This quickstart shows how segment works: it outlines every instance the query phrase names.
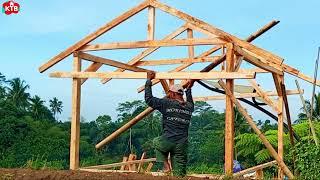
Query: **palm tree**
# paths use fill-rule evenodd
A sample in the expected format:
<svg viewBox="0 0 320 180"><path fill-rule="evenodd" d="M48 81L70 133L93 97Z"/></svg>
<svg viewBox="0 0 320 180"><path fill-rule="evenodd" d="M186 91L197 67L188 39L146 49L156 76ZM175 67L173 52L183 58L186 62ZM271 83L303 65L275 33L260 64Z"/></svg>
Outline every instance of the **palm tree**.
<svg viewBox="0 0 320 180"><path fill-rule="evenodd" d="M51 100L49 100L50 104L51 111L53 114L55 119L57 120L56 116L59 112L60 115L62 112L63 104L62 106L62 101L60 101L55 97Z"/></svg>
<svg viewBox="0 0 320 180"><path fill-rule="evenodd" d="M319 93L314 95L314 101L313 110L313 114L312 119L320 119L320 91ZM307 115L305 111L302 106L301 110L304 111L298 115L299 118L298 122L299 120L308 119ZM310 114L311 112L311 102L308 100L305 101L306 105L307 113Z"/></svg>
<svg viewBox="0 0 320 180"><path fill-rule="evenodd" d="M30 97L30 94L26 92L29 87L29 85L26 85L24 80L22 80L19 78L15 78L13 79L8 81L9 87L7 88L8 92L7 97L17 108L25 110L28 106L29 105L28 101Z"/></svg>
<svg viewBox="0 0 320 180"><path fill-rule="evenodd" d="M30 105L30 112L31 112L33 117L36 119L44 118L43 117L45 112L45 108L44 103L46 101L41 100L41 98L39 96L35 95L34 97L30 99L31 104Z"/></svg>

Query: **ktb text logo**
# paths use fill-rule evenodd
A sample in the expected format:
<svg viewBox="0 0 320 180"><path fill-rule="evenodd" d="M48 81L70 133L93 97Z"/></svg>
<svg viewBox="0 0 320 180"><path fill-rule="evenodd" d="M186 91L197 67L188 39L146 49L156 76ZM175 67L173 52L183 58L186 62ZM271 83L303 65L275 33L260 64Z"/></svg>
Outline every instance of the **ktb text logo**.
<svg viewBox="0 0 320 180"><path fill-rule="evenodd" d="M13 13L16 14L18 13L20 9L20 5L12 0L10 0L8 1L4 3L3 2L2 8L2 12L6 14L7 15L9 15Z"/></svg>

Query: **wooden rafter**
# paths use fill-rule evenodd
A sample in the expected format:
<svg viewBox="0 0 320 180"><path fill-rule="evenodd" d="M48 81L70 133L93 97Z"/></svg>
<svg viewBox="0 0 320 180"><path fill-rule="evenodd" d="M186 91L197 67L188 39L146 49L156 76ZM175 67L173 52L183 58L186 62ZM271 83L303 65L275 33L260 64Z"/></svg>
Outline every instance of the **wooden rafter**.
<svg viewBox="0 0 320 180"><path fill-rule="evenodd" d="M147 0L119 16L110 22L100 28L96 31L90 34L78 42L57 55L47 62L46 63L39 67L39 72L43 72L71 54L79 49L83 46L89 43L97 38L106 32L110 30L126 20L131 17L143 10L150 5L149 0Z"/></svg>
<svg viewBox="0 0 320 180"><path fill-rule="evenodd" d="M227 72L157 72L155 76L155 78L160 79L251 79L255 78L255 73L247 73ZM147 73L145 72L90 72L52 72L54 73L50 73L50 77L61 78L106 78L127 79L146 79L147 77Z"/></svg>
<svg viewBox="0 0 320 180"><path fill-rule="evenodd" d="M233 42L234 43L239 46L247 49L256 54L268 59L272 60L273 62L277 64L281 64L284 60L278 56L271 53L255 46L232 35L225 32L206 23L198 19L187 14L176 9L161 3L158 1L154 0L150 0L150 5L160 9L161 10L179 18L186 21L187 22L212 33L220 37Z"/></svg>
<svg viewBox="0 0 320 180"><path fill-rule="evenodd" d="M100 57L85 53L81 52L78 52L77 55L79 58L87 60L94 62L103 64L108 65L115 67L124 69L136 72L148 72L149 70L143 68L137 67L116 61L109 59Z"/></svg>

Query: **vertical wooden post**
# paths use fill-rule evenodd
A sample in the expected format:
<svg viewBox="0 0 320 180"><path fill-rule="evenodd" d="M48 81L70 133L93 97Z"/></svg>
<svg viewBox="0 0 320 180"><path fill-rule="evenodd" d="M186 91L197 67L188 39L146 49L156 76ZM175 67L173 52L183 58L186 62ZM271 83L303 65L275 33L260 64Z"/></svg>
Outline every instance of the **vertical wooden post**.
<svg viewBox="0 0 320 180"><path fill-rule="evenodd" d="M147 39L150 40L154 40L155 32L155 8L151 6L148 9L148 24L147 31L148 31L147 35Z"/></svg>
<svg viewBox="0 0 320 180"><path fill-rule="evenodd" d="M233 103L230 97L231 96L226 96L226 100L225 121L225 170L226 174L231 176L233 173L233 165L234 145L234 114ZM233 44L229 43L230 44L227 44L226 67L227 72L233 72L234 68L234 57ZM229 79L227 80L226 81L226 85L229 90L233 93L234 81L233 79Z"/></svg>
<svg viewBox="0 0 320 180"><path fill-rule="evenodd" d="M194 46L188 46L188 52L189 58L190 60L194 58L195 57L194 50ZM190 39L194 38L193 37L193 30L191 29L187 29L187 37Z"/></svg>
<svg viewBox="0 0 320 180"><path fill-rule="evenodd" d="M80 110L81 90L81 79L73 78L72 81L72 104L71 125L71 129L70 150L70 168L71 170L75 170L79 168L79 149L80 129ZM81 70L81 59L74 53L73 71L78 72L82 71Z"/></svg>
<svg viewBox="0 0 320 180"><path fill-rule="evenodd" d="M283 94L279 94L279 105L278 110L279 108L280 112L278 115L278 154L281 159L282 161L283 159L283 127L284 129L283 122L284 124L283 113L284 103L283 98ZM282 169L278 165L278 179L283 179L284 177L284 173ZM282 75L280 81L283 81L283 77Z"/></svg>
<svg viewBox="0 0 320 180"><path fill-rule="evenodd" d="M222 45L221 49L222 55L221 53L222 57L225 53L225 47L226 46ZM226 61L222 62L221 67L221 71L225 71L225 62Z"/></svg>

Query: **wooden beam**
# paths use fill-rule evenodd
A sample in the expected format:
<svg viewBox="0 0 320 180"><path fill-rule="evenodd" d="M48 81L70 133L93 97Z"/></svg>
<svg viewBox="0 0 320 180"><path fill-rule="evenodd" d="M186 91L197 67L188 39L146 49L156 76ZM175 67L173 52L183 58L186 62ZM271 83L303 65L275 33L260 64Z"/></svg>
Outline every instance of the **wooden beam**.
<svg viewBox="0 0 320 180"><path fill-rule="evenodd" d="M151 6L149 6L148 11L148 19L147 34L147 39L150 40L154 40L155 32L155 8Z"/></svg>
<svg viewBox="0 0 320 180"><path fill-rule="evenodd" d="M219 82L220 86L224 89L227 95L231 97L232 102L236 105L239 111L245 118L248 123L261 140L262 142L266 147L269 152L277 162L283 170L286 175L291 179L294 179L294 175L292 173L281 158L277 153L265 136L260 130L254 122L254 121L251 117L234 96L230 90L228 89L226 85L223 81L219 80Z"/></svg>
<svg viewBox="0 0 320 180"><path fill-rule="evenodd" d="M270 167L277 164L277 161L274 160L274 161L269 162L255 166L241 171L234 174L233 177L239 177L244 175L247 174L254 172L258 170L264 169L265 168Z"/></svg>
<svg viewBox="0 0 320 180"><path fill-rule="evenodd" d="M80 168L82 169L106 169L110 168L119 167L125 165L129 165L141 163L153 162L156 161L156 158L150 158L150 159L134 160L123 162L109 164L103 165L91 166L85 167Z"/></svg>
<svg viewBox="0 0 320 180"><path fill-rule="evenodd" d="M235 46L235 50L242 56L244 56L245 59L252 64L258 67L267 71L281 75L283 74L282 70L279 69L267 62L260 59L256 57L251 54L250 54L241 48L237 46Z"/></svg>
<svg viewBox="0 0 320 180"><path fill-rule="evenodd" d="M120 169L121 171L125 170L126 165L121 165ZM125 157L124 155L122 162L127 162L128 158L129 157Z"/></svg>
<svg viewBox="0 0 320 180"><path fill-rule="evenodd" d="M250 80L252 79L248 80L251 85L253 86L256 91L262 98L264 102L270 106L273 110L277 112L278 115L280 112L280 111L278 107L279 106L275 104L272 99L271 100L268 96L256 82L255 80Z"/></svg>
<svg viewBox="0 0 320 180"><path fill-rule="evenodd" d="M150 48L146 50L145 50L132 59L126 64L130 65L134 65L141 60L155 51L161 47L156 47L154 48ZM163 40L168 40L173 39L178 36L186 30L187 28L183 25L173 32L164 38ZM111 80L110 78L108 79L103 79L102 82L104 84ZM126 71L123 69L118 69L114 72L121 72Z"/></svg>
<svg viewBox="0 0 320 180"><path fill-rule="evenodd" d="M94 40L100 36L118 25L141 11L150 5L149 0L147 0L126 12L114 19L110 22L99 28L99 29L92 33L87 36L75 44L71 46L51 59L47 62L41 66L39 68L39 72L41 72L41 73L45 71L71 54L75 51L79 50L80 48Z"/></svg>
<svg viewBox="0 0 320 180"><path fill-rule="evenodd" d="M155 78L158 79L212 79L251 79L255 78L255 73L247 73L227 72L157 72ZM52 72L54 73L50 73L50 77L61 78L104 78L127 79L146 79L147 77L147 73L145 72L128 72L130 73L124 72Z"/></svg>
<svg viewBox="0 0 320 180"><path fill-rule="evenodd" d="M190 59L193 59L195 57L194 50L194 46L188 46L188 54ZM193 39L194 38L193 35L193 30L191 29L187 29L187 35L188 39Z"/></svg>
<svg viewBox="0 0 320 180"><path fill-rule="evenodd" d="M149 40L145 41L125 42L120 42L112 43L98 44L86 45L81 48L81 51L90 51L105 50L122 49L143 48L167 47L170 46L182 46L203 45L220 45L225 43L226 42L218 38L212 38L210 39L186 39L166 40Z"/></svg>
<svg viewBox="0 0 320 180"><path fill-rule="evenodd" d="M233 167L234 147L234 109L233 104L229 96L226 96L226 100L225 119L225 172L228 176L233 174ZM226 46L227 50L226 57L226 72L233 72L234 70L234 53L233 44L229 43ZM226 80L226 85L229 90L233 93L234 87L234 82L231 78Z"/></svg>
<svg viewBox="0 0 320 180"><path fill-rule="evenodd" d="M79 168L79 151L80 131L80 115L81 87L81 83L80 79L74 78L72 80L72 104L71 125L71 129L70 150L70 168L71 170L75 170ZM73 68L74 71L77 72L81 71L81 59L77 57L74 57Z"/></svg>
<svg viewBox="0 0 320 180"><path fill-rule="evenodd" d="M94 62L103 64L112 66L136 72L148 72L149 70L142 68L137 67L116 61L109 59L100 57L85 53L81 52L80 51L77 55L82 59L88 60Z"/></svg>
<svg viewBox="0 0 320 180"><path fill-rule="evenodd" d="M162 86L164 90L166 95L168 95L169 91L169 86L166 80L165 79L161 79L160 81Z"/></svg>
<svg viewBox="0 0 320 180"><path fill-rule="evenodd" d="M78 170L83 171L89 172L102 173L137 173L137 171L121 170L113 170L97 169L85 169L81 168Z"/></svg>
<svg viewBox="0 0 320 180"><path fill-rule="evenodd" d="M227 97L224 95L215 95L217 96L212 96L194 97L193 100L196 101L206 101L219 100L223 100ZM257 93L240 93L238 94L234 94L234 95L237 99L242 98L247 98L258 97L262 97ZM299 91L297 90L287 90L286 93L288 95L295 95L299 94ZM277 92L273 91L268 91L264 93L268 96L278 96Z"/></svg>
<svg viewBox="0 0 320 180"><path fill-rule="evenodd" d="M202 29L210 32L224 39L234 43L239 46L247 49L258 55L263 57L277 64L282 64L283 60L282 58L269 52L255 46L232 35L225 32L206 23L198 19L187 14L176 9L163 4L160 2L156 0L150 0L150 5L160 9L161 10L179 18Z"/></svg>
<svg viewBox="0 0 320 180"><path fill-rule="evenodd" d="M166 65L181 64L196 63L209 62L213 62L220 58L220 56L215 56L213 57L209 57L191 58L187 58L171 59L153 60L146 60L140 61L134 65L138 66L153 66Z"/></svg>

